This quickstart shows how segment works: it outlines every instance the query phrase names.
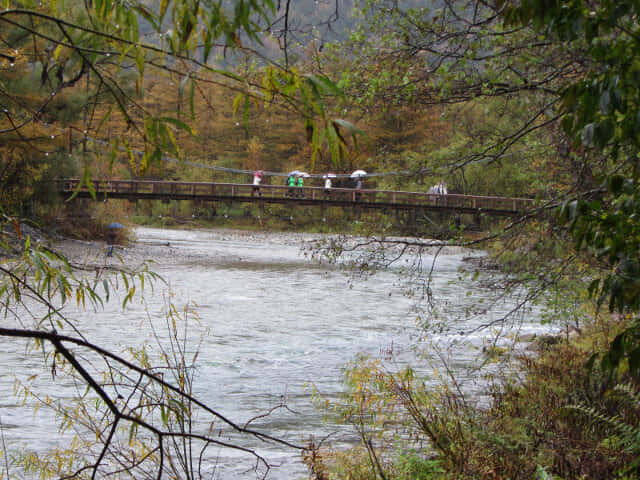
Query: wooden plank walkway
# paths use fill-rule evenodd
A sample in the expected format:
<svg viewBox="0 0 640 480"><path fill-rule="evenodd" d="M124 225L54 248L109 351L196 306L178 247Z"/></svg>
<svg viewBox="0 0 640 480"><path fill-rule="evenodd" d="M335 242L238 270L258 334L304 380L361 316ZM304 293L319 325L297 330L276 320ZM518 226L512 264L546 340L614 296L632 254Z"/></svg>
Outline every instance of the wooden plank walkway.
<svg viewBox="0 0 640 480"><path fill-rule="evenodd" d="M398 191L334 188L328 193L321 187L296 187L261 185L257 193L252 184L240 184L138 180L114 180L102 181L94 180L95 194L98 199L119 199L138 200L145 199L170 200L190 200L224 202L258 202L275 204L304 205L327 207L333 206L385 210L432 210L474 214L483 213L491 215L512 216L520 214L534 207L533 199L503 197L460 195L456 194L438 195L433 194ZM86 185L79 189L80 179L57 179L57 192L70 197L75 191L77 197L87 198L92 196Z"/></svg>

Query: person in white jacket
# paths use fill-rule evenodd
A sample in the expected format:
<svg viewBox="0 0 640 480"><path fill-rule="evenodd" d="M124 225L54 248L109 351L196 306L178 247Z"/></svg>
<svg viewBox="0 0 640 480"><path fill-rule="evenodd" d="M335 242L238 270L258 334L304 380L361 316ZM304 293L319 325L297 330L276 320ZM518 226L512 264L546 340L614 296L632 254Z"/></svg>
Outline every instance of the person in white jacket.
<svg viewBox="0 0 640 480"><path fill-rule="evenodd" d="M253 180L253 195L256 196L260 196L260 189L259 187L261 182L262 176L262 171L257 171L254 173Z"/></svg>
<svg viewBox="0 0 640 480"><path fill-rule="evenodd" d="M430 194L441 195L445 195L448 193L446 185L442 180L435 185L429 188L428 192L426 193Z"/></svg>

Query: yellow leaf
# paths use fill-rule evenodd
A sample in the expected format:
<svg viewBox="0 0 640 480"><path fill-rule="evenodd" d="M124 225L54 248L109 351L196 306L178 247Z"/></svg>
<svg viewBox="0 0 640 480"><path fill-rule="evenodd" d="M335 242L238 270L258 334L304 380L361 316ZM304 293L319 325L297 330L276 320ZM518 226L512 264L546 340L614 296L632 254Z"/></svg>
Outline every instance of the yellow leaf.
<svg viewBox="0 0 640 480"><path fill-rule="evenodd" d="M55 60L58 61L60 54L61 53L63 48L64 48L62 44L59 44L54 51L53 54Z"/></svg>

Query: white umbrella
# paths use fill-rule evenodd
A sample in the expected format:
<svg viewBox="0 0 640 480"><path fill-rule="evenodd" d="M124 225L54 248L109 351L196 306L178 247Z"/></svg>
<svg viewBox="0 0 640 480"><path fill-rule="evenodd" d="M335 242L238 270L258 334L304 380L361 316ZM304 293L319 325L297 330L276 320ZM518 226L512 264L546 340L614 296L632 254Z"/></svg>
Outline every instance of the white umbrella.
<svg viewBox="0 0 640 480"><path fill-rule="evenodd" d="M309 178L310 176L310 174L306 172L299 172L298 175L302 177Z"/></svg>
<svg viewBox="0 0 640 480"><path fill-rule="evenodd" d="M356 170L349 176L352 178L362 177L367 175L367 172L363 170Z"/></svg>
<svg viewBox="0 0 640 480"><path fill-rule="evenodd" d="M295 176L300 174L300 171L299 170L295 170L290 172L289 171L288 176Z"/></svg>

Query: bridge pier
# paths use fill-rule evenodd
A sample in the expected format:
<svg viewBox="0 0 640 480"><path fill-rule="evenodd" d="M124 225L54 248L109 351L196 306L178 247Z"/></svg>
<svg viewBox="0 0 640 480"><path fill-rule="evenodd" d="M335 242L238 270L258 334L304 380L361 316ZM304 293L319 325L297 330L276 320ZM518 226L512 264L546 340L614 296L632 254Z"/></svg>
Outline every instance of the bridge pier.
<svg viewBox="0 0 640 480"><path fill-rule="evenodd" d="M226 207L225 218L227 218L231 212L231 211L233 207L233 202L231 201L223 201L223 203L225 206Z"/></svg>
<svg viewBox="0 0 640 480"><path fill-rule="evenodd" d="M217 207L215 202L210 202L210 205L207 206L208 214L209 218L211 219L217 216Z"/></svg>
<svg viewBox="0 0 640 480"><path fill-rule="evenodd" d="M417 216L415 208L414 210L409 210L408 213L408 226L409 232L413 235L417 234Z"/></svg>

